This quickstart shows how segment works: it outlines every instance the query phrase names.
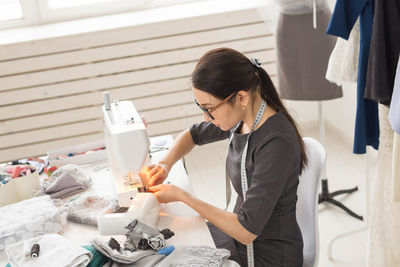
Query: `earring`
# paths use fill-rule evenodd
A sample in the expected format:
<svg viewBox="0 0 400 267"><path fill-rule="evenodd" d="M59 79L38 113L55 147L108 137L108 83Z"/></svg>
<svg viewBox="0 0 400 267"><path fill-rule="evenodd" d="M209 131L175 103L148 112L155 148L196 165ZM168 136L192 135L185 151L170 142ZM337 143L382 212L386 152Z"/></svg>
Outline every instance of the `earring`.
<svg viewBox="0 0 400 267"><path fill-rule="evenodd" d="M246 108L246 106L242 106L242 109L245 110Z"/></svg>

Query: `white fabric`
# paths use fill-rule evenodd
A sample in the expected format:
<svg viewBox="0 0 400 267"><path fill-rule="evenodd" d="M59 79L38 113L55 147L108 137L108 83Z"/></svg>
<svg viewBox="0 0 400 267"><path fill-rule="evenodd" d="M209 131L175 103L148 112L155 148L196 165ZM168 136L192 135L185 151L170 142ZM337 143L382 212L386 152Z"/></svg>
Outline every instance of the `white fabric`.
<svg viewBox="0 0 400 267"><path fill-rule="evenodd" d="M396 133L394 133L393 146L392 169L392 201L395 202L400 202L400 134Z"/></svg>
<svg viewBox="0 0 400 267"><path fill-rule="evenodd" d="M392 202L392 167L393 141L393 131L388 121L388 107L379 103L379 122L380 130L377 171L371 199L371 209L369 221L368 250L367 261L368 259L368 266L375 267L387 267L400 266L400 203L396 203Z"/></svg>
<svg viewBox="0 0 400 267"><path fill-rule="evenodd" d="M330 56L327 69L326 76L327 80L340 86L343 85L343 82L357 82L358 68L359 49L360 37L360 31L359 18L350 34L349 39L347 40L341 38L337 38L336 44Z"/></svg>
<svg viewBox="0 0 400 267"><path fill-rule="evenodd" d="M310 23L310 27L312 26L317 29L317 22L316 13L321 10L326 11L330 11L329 6L327 0L258 0L258 4L257 9L260 16L266 24L272 31L276 30L277 21L280 13L291 15L298 15L305 14L313 12L313 19L312 24Z"/></svg>
<svg viewBox="0 0 400 267"><path fill-rule="evenodd" d="M314 0L272 0L275 4L279 6L280 10L280 12L287 14L292 15L304 14L312 12L314 8ZM328 4L326 0L315 0L316 8L316 10L329 10L329 8Z"/></svg>
<svg viewBox="0 0 400 267"><path fill-rule="evenodd" d="M25 200L20 202L5 206L0 208L0 250L4 250L6 245L35 237L40 235L60 232L66 223L66 213L54 205L54 203L48 195L37 197Z"/></svg>
<svg viewBox="0 0 400 267"><path fill-rule="evenodd" d="M6 252L9 258L9 261L12 267L41 267L45 266L70 267L83 267L88 265L93 255L87 250L79 246L72 243L72 242L57 234L50 234L37 237L10 245L6 248ZM40 248L39 255L36 259L32 259L30 256L31 249L34 244L39 244Z"/></svg>

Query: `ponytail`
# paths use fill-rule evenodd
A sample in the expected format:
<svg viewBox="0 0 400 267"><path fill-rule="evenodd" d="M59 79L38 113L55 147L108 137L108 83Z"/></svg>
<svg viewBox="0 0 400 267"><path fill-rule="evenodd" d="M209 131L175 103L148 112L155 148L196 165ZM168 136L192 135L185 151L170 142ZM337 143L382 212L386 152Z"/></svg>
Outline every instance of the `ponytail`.
<svg viewBox="0 0 400 267"><path fill-rule="evenodd" d="M260 94L263 99L269 106L275 110L279 110L283 112L286 116L292 125L294 126L299 143L300 143L301 151L300 174L304 170L308 163L308 159L306 153L304 143L301 135L298 129L298 127L295 121L289 113L282 102L272 81L269 76L266 72L262 67L257 67L256 72L258 76L260 82L258 88Z"/></svg>

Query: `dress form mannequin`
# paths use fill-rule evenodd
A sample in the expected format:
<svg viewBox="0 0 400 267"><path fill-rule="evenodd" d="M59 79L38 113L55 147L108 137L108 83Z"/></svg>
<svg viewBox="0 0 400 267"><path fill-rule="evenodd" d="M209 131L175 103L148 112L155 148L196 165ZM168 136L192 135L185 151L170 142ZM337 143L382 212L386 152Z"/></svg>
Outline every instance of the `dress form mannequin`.
<svg viewBox="0 0 400 267"><path fill-rule="evenodd" d="M325 30L329 22L331 15L323 1L319 1L317 6L314 1L311 10L303 9L302 11L307 13L295 13L288 4L282 9L278 19L276 35L277 48L278 89L283 99L294 100L319 101L318 105L321 142L325 147L325 132L321 101L339 98L343 95L340 87L326 80L325 76L329 58L335 44L335 39L325 33ZM360 220L364 220L362 216L358 215L332 197L339 195L356 191L357 187L346 190L341 190L330 193L328 189L328 183L325 170L322 182L322 190L319 196L319 203L327 202L337 206L345 211L350 215ZM290 14L283 13L290 10ZM313 2L305 0L303 2Z"/></svg>

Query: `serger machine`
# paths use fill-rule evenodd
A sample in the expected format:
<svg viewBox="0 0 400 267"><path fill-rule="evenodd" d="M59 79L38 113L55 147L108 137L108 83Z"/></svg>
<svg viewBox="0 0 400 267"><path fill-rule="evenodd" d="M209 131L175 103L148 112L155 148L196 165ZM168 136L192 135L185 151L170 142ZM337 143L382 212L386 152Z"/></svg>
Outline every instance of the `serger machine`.
<svg viewBox="0 0 400 267"><path fill-rule="evenodd" d="M120 101L116 100L111 103L109 93L104 94L104 104L103 109L104 121L105 141L109 164L113 174L113 178L116 190L119 206L129 208L127 213L104 214L98 217L98 225L100 233L109 235L114 234L123 234L125 226L135 219L138 219L150 225L154 225L158 222L160 208L159 204L155 196L151 193L146 193L146 181L141 181L140 172L143 166L150 164L149 153L150 142L147 132L147 128L131 101Z"/></svg>

